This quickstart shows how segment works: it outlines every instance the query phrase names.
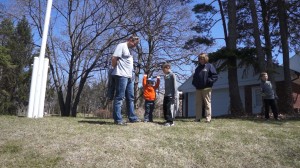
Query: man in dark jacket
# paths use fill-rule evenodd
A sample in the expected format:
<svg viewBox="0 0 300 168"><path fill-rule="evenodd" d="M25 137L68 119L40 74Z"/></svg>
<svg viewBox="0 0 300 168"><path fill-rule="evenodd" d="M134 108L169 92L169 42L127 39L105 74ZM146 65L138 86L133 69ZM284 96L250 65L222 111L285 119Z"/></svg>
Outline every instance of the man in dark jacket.
<svg viewBox="0 0 300 168"><path fill-rule="evenodd" d="M198 57L199 64L194 73L193 78L192 84L196 89L196 117L195 121L199 123L202 111L203 104L205 108L206 122L210 122L211 120L211 97L212 87L214 83L215 82L216 82L218 78L216 70L214 66L208 62L209 59L207 54L203 53L200 53Z"/></svg>

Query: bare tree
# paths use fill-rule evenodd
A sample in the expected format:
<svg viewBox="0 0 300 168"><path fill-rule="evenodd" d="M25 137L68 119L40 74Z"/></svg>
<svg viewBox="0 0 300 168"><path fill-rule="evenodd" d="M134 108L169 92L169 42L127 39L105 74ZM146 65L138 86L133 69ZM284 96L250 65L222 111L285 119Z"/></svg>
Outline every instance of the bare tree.
<svg viewBox="0 0 300 168"><path fill-rule="evenodd" d="M168 62L172 64L174 70L178 72L178 76L182 79L187 79L187 76L190 76L190 71L187 72L182 65L186 64L190 64L190 56L193 54L198 54L183 49L184 44L191 36L190 28L193 23L190 19L192 14L186 11L188 11L186 6L182 6L179 1L167 0L145 0L138 3L140 11L137 11L140 18L145 24L139 31L142 41L137 49L136 67L135 76L135 100L139 99L141 93L138 89L138 81L141 73L147 74L150 76L155 76L160 75L161 66L163 62Z"/></svg>
<svg viewBox="0 0 300 168"><path fill-rule="evenodd" d="M135 9L134 2L122 1L101 1L75 0L66 2L56 1L53 14L54 18L51 27L51 31L48 46L48 55L50 59L50 65L52 77L58 94L61 113L62 116L72 116L76 118L77 108L83 88L88 79L98 70L109 67L109 60L111 53L111 48L118 42L127 36L139 27L139 21L129 12ZM46 1L36 0L21 2L26 7L27 13L31 18L38 31L42 33L43 5Z"/></svg>

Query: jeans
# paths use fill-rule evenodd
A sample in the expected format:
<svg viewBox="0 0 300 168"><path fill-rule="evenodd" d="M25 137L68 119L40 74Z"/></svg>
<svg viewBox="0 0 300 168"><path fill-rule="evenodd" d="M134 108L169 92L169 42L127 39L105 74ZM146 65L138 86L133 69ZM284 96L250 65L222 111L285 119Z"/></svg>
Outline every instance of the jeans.
<svg viewBox="0 0 300 168"><path fill-rule="evenodd" d="M164 97L163 102L163 106L164 120L165 118L166 122L171 123L173 123L173 121L175 117L175 115L174 102L175 104L174 99L173 97L166 96L167 97Z"/></svg>
<svg viewBox="0 0 300 168"><path fill-rule="evenodd" d="M122 110L122 104L125 97L126 99L126 108L128 118L130 122L134 122L134 121L138 120L138 118L135 113L134 110L134 97L133 82L131 78L128 78L120 76L114 75L113 78L114 78L115 86L115 93L113 109L113 116L115 123L118 123L123 122L122 119L121 108Z"/></svg>
<svg viewBox="0 0 300 168"><path fill-rule="evenodd" d="M145 100L145 108L144 121L148 121L153 122L153 113L155 105L155 103L156 102L152 101Z"/></svg>

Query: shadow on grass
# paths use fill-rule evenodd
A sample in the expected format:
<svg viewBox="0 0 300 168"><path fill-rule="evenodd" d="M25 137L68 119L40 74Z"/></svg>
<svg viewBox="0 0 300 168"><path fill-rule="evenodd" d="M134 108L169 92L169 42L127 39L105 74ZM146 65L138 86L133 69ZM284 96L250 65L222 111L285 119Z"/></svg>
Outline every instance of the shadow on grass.
<svg viewBox="0 0 300 168"><path fill-rule="evenodd" d="M153 121L152 123L163 126L165 125L165 122L163 121L161 122L157 121Z"/></svg>
<svg viewBox="0 0 300 168"><path fill-rule="evenodd" d="M288 117L280 118L280 121L277 121L272 118L268 119L270 120L266 120L262 117L264 116L260 116L254 115L256 116L240 116L242 117L227 116L213 117L212 120L213 122L219 120L225 119L230 120L232 120L232 122L237 121L249 121L254 122L258 124L263 124L282 125L286 123L286 122L295 121L300 121L300 117ZM84 120L77 121L80 123L94 124L103 125L115 125L113 121L105 121L98 118L92 117L85 117ZM180 118L175 118L174 122L183 122L185 123L194 122L195 118L193 117L191 118L190 116L189 118L179 117ZM166 123L163 121L155 121L151 123L153 123L159 125L163 125ZM202 118L200 122L205 121L205 118ZM133 124L135 123L126 122L129 124ZM148 123L143 123L146 124Z"/></svg>
<svg viewBox="0 0 300 168"><path fill-rule="evenodd" d="M239 117L227 116L217 117L214 119L230 119L234 120L249 121L254 122L260 124L267 124L278 125L282 125L287 122L294 121L300 121L300 117L298 116L282 116L278 118L281 120L276 120L273 118L267 119L269 120L264 119L264 116L259 115L255 115L253 116L243 116Z"/></svg>
<svg viewBox="0 0 300 168"><path fill-rule="evenodd" d="M194 120L196 119L194 118L176 118L175 121L186 122L196 122Z"/></svg>
<svg viewBox="0 0 300 168"><path fill-rule="evenodd" d="M300 121L300 115L294 115L290 116L282 115L279 116L280 120L278 121L271 117L269 120L265 120L264 117L264 115L260 115L244 116L237 117L228 115L224 116L213 117L212 119L213 123L215 121L213 120L226 119L234 121L232 122L240 120L241 121L249 121L254 122L258 124L268 124L277 125L281 125L287 122L296 121ZM195 122L195 117L187 117L189 118L182 117L178 117L180 118L176 118L175 121L184 122ZM203 117L199 120L204 121L205 121L205 117L204 119Z"/></svg>
<svg viewBox="0 0 300 168"><path fill-rule="evenodd" d="M240 118L236 118L236 120L249 121L254 122L258 124L268 124L277 125L281 125L288 121L289 120L279 120L279 121L272 119L266 120L261 118L257 118L251 117L253 118L249 117L249 118L242 117Z"/></svg>
<svg viewBox="0 0 300 168"><path fill-rule="evenodd" d="M78 121L78 123L84 123L91 124L106 125L117 125L112 121L113 122L107 121L102 121L96 120L94 119L96 118L92 118L95 120L82 120ZM158 125L164 125L165 123L166 122L153 121L155 122L150 122ZM136 123L126 122L128 124L134 124ZM147 123L140 122L140 123L147 124Z"/></svg>
<svg viewBox="0 0 300 168"><path fill-rule="evenodd" d="M116 125L112 122L105 121L93 120L81 120L77 122L82 123L93 124L104 125Z"/></svg>

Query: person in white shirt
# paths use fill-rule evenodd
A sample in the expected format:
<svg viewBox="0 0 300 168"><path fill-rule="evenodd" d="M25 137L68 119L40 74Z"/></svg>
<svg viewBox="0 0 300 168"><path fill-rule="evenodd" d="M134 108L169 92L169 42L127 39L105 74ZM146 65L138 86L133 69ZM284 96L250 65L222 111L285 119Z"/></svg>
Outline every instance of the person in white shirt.
<svg viewBox="0 0 300 168"><path fill-rule="evenodd" d="M127 115L128 115L129 122L141 122L137 116L134 111L134 96L133 81L132 77L133 73L133 57L131 54L129 49L135 47L139 42L139 37L132 35L126 42L118 44L113 54L112 59L112 64L113 70L111 74L113 78L115 86L115 91L113 109L113 116L115 124L120 125L126 125L126 122L123 121L121 112L123 99L126 98Z"/></svg>

